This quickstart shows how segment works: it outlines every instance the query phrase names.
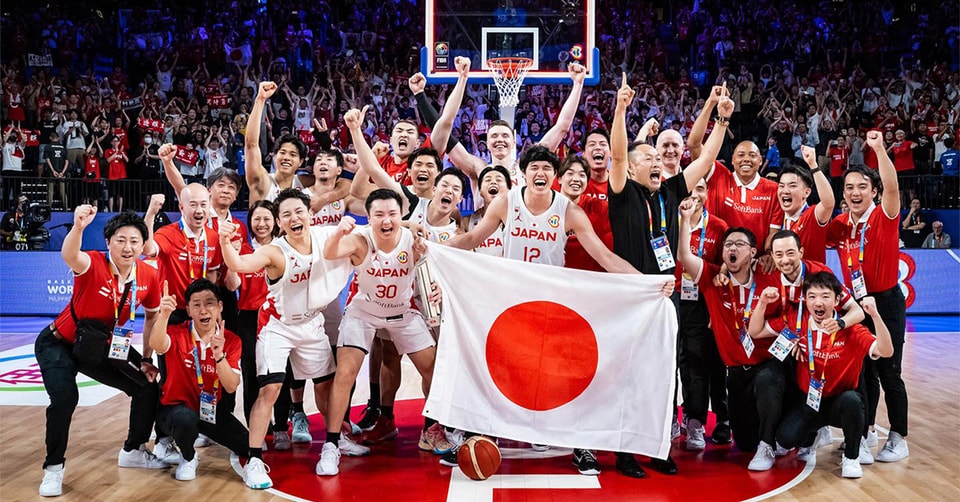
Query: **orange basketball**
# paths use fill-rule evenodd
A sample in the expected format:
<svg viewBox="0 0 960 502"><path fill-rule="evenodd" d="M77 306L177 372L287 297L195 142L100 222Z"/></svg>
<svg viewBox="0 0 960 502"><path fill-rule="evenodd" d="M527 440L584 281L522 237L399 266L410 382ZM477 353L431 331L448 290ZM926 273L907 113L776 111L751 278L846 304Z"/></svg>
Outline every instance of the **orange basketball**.
<svg viewBox="0 0 960 502"><path fill-rule="evenodd" d="M501 453L495 442L483 436L475 436L467 439L459 449L457 457L459 466L466 476L474 480L485 480L497 472L501 464Z"/></svg>

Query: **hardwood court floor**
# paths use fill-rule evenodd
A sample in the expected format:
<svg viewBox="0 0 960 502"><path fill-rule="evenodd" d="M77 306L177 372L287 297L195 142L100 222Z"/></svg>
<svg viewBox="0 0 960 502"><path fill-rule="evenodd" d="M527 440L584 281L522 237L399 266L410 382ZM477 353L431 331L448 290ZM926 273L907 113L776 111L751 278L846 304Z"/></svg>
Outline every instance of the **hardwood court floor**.
<svg viewBox="0 0 960 502"><path fill-rule="evenodd" d="M771 500L884 500L960 500L960 333L928 333L908 334L904 358L904 372L910 398L910 457L898 463L866 466L861 480L840 479L838 437L834 445L819 449L817 466L807 478ZM125 434L129 399L120 394L94 407L78 408L73 418L63 496L58 499L67 501L196 500L271 501L284 499L280 496L248 489L231 467L227 450L218 446L202 449L197 480L181 483L173 479L172 470L156 471L117 468L117 454ZM28 407L0 406L0 501L38 500L37 490L42 474L44 409L38 406ZM403 395L416 396L418 386L412 366L405 359ZM689 469L676 477L676 483L696 484L697 473ZM644 480L638 480L635 500L656 496L643 492ZM558 493L554 500L580 500L590 491L576 491L575 499ZM385 489L395 502L402 502L412 497ZM355 403L365 401L366 384L360 383ZM702 500L710 500L710 486L699 488ZM887 426L885 410L881 401L880 426ZM339 500L353 500L349 493L343 493ZM659 500L669 499L669 495L661 494Z"/></svg>

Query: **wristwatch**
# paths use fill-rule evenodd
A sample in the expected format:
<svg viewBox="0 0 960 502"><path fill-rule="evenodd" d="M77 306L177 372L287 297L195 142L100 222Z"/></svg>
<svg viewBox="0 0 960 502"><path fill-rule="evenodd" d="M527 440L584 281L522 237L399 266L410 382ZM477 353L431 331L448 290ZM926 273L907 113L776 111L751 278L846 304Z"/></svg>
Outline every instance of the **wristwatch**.
<svg viewBox="0 0 960 502"><path fill-rule="evenodd" d="M215 359L215 363L218 364L224 360L226 356L226 355L224 352L219 359Z"/></svg>
<svg viewBox="0 0 960 502"><path fill-rule="evenodd" d="M838 318L837 321L837 325L838 325L840 330L846 329L845 328L845 322L842 318Z"/></svg>

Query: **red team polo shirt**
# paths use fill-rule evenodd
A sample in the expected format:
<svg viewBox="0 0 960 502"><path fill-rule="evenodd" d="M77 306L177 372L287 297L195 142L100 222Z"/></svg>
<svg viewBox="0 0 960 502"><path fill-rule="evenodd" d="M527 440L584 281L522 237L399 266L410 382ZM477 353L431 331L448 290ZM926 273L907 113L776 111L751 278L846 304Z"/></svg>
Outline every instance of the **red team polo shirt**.
<svg viewBox="0 0 960 502"><path fill-rule="evenodd" d="M205 258L203 240L199 240L183 222L182 218L179 222L166 225L155 232L154 239L158 248L157 263L162 280L168 281L170 291L177 299L177 308L185 308L184 294L187 287L193 280L204 277L204 257L207 262L206 272L218 270L223 261L217 233L206 229L203 234L207 243Z"/></svg>
<svg viewBox="0 0 960 502"><path fill-rule="evenodd" d="M833 397L845 391L857 388L864 358L868 355L876 339L867 328L860 324L857 324L838 331L832 345L830 333L820 331L815 328L811 330L814 347L814 378L824 378L823 397ZM807 361L797 362L796 380L800 389L805 395L808 391L811 374ZM810 353L807 337L807 328L812 324L809 316L802 321L802 329L798 344L803 354L807 357ZM781 319L774 319L768 322L768 330L778 333L786 326ZM796 327L791 325L791 330Z"/></svg>
<svg viewBox="0 0 960 502"><path fill-rule="evenodd" d="M826 229L827 225L821 226L816 217L816 210L817 204L802 210L796 220L788 219L785 214L781 222L780 228L793 231L799 234L804 258L817 262L826 263L826 238L827 234Z"/></svg>
<svg viewBox="0 0 960 502"><path fill-rule="evenodd" d="M783 274L775 270L772 275L777 278L774 282L774 286L778 288L781 296L777 302L768 306L766 313L767 320L779 317L796 332L796 325L800 303L803 299L803 282L805 275L820 272L834 273L828 266L821 262L806 259L802 260L804 267L803 274L798 276L794 284L789 284ZM839 309L844 310L850 307L854 300L852 294L844 287L840 297ZM799 313L800 317L805 317L809 312Z"/></svg>
<svg viewBox="0 0 960 502"><path fill-rule="evenodd" d="M240 274L241 284L238 303L238 310L259 310L265 303L268 290L264 268L256 272ZM255 250L251 247L241 249L241 255L250 254Z"/></svg>
<svg viewBox="0 0 960 502"><path fill-rule="evenodd" d="M719 264L721 260L720 252L722 248L721 238L728 228L727 223L720 218L712 215L707 211L703 213L707 218L705 231L706 235L703 248L703 255L699 256L701 238L704 229L702 228L703 222L702 218L698 226L691 230L690 249L693 254L698 256L707 262L713 264ZM675 269L676 291L681 291L681 280L683 272L682 264L678 261Z"/></svg>
<svg viewBox="0 0 960 502"><path fill-rule="evenodd" d="M90 259L90 267L81 274L74 274L73 294L71 300L78 319L94 319L110 325L114 324L115 309L121 298L126 285L120 285L112 267L107 261L106 255L99 251L85 251ZM136 305L142 305L147 312L155 312L159 310L160 300L160 284L158 270L138 259L136 265ZM75 340L76 326L68 304L59 315L55 321L56 328L63 338L71 343ZM118 325L123 326L130 316L130 304L135 292L131 291L119 313Z"/></svg>
<svg viewBox="0 0 960 502"><path fill-rule="evenodd" d="M413 183L408 174L408 164L409 158L400 163L395 162L393 153L389 153L380 160L380 165L395 181L408 186ZM418 148L432 148L429 136ZM444 165L439 165L438 169L442 170Z"/></svg>
<svg viewBox="0 0 960 502"><path fill-rule="evenodd" d="M885 214L882 207L874 204L856 224L855 230L850 214L842 214L834 218L827 227L827 244L836 247L838 252L845 285L852 290L851 269L861 269L868 293L880 293L898 285L899 252L899 239L900 217L898 213L893 219ZM861 238L864 231L866 235L863 241L863 263L859 261L860 254Z"/></svg>
<svg viewBox="0 0 960 502"><path fill-rule="evenodd" d="M707 178L709 194L706 205L711 215L717 215L731 227L744 227L753 232L757 242L758 254L763 254L764 243L771 228L778 228L783 219L783 213L777 198L778 184L757 175L749 185L740 185L738 178L721 164L716 163Z"/></svg>
<svg viewBox="0 0 960 502"><path fill-rule="evenodd" d="M194 352L201 342L195 340L190 330L191 322L183 324L168 326L167 330L170 340L170 346L165 353L166 373L164 378L160 403L167 406L178 405L185 405L199 413L200 391L195 365ZM215 361L210 346L201 346L197 353L200 363L204 391L214 392L214 384L218 379ZM241 341L233 332L226 330L224 334L224 353L231 368L238 374L240 373L239 363L241 352ZM222 386L218 381L216 397L219 402L222 392Z"/></svg>
<svg viewBox="0 0 960 502"><path fill-rule="evenodd" d="M772 357L768 350L775 339L767 338L753 340L755 346L749 358L740 342L740 334L737 326L743 327L743 317L750 288L736 285L729 285L720 287L713 285L713 279L719 271L719 266L704 261L699 276L694 278L698 284L700 292L706 303L711 319L711 324L721 358L726 366L756 365ZM755 308L763 289L776 284L770 274L764 275L754 268L753 277L756 284L753 296L749 300L751 307Z"/></svg>
<svg viewBox="0 0 960 502"><path fill-rule="evenodd" d="M589 195L585 193L580 196L578 204L587 215L595 232L606 247L611 250L613 249L613 236L608 213L608 202L605 197L601 198L594 194ZM568 238L565 248L564 267L601 272L607 271L590 256L580 243L576 236L571 233Z"/></svg>

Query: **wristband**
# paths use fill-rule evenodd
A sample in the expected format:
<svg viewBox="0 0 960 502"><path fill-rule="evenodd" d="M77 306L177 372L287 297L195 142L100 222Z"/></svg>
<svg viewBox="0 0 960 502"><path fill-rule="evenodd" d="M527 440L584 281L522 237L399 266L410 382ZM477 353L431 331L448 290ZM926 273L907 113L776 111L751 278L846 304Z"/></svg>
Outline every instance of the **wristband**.
<svg viewBox="0 0 960 502"><path fill-rule="evenodd" d="M718 116L715 120L715 124L722 125L729 125L729 118L720 116Z"/></svg>
<svg viewBox="0 0 960 502"><path fill-rule="evenodd" d="M219 359L215 359L215 363L218 364L224 360L226 356L226 355L224 352Z"/></svg>
<svg viewBox="0 0 960 502"><path fill-rule="evenodd" d="M811 174L815 174L822 171L822 168L818 167L817 167L810 170Z"/></svg>

